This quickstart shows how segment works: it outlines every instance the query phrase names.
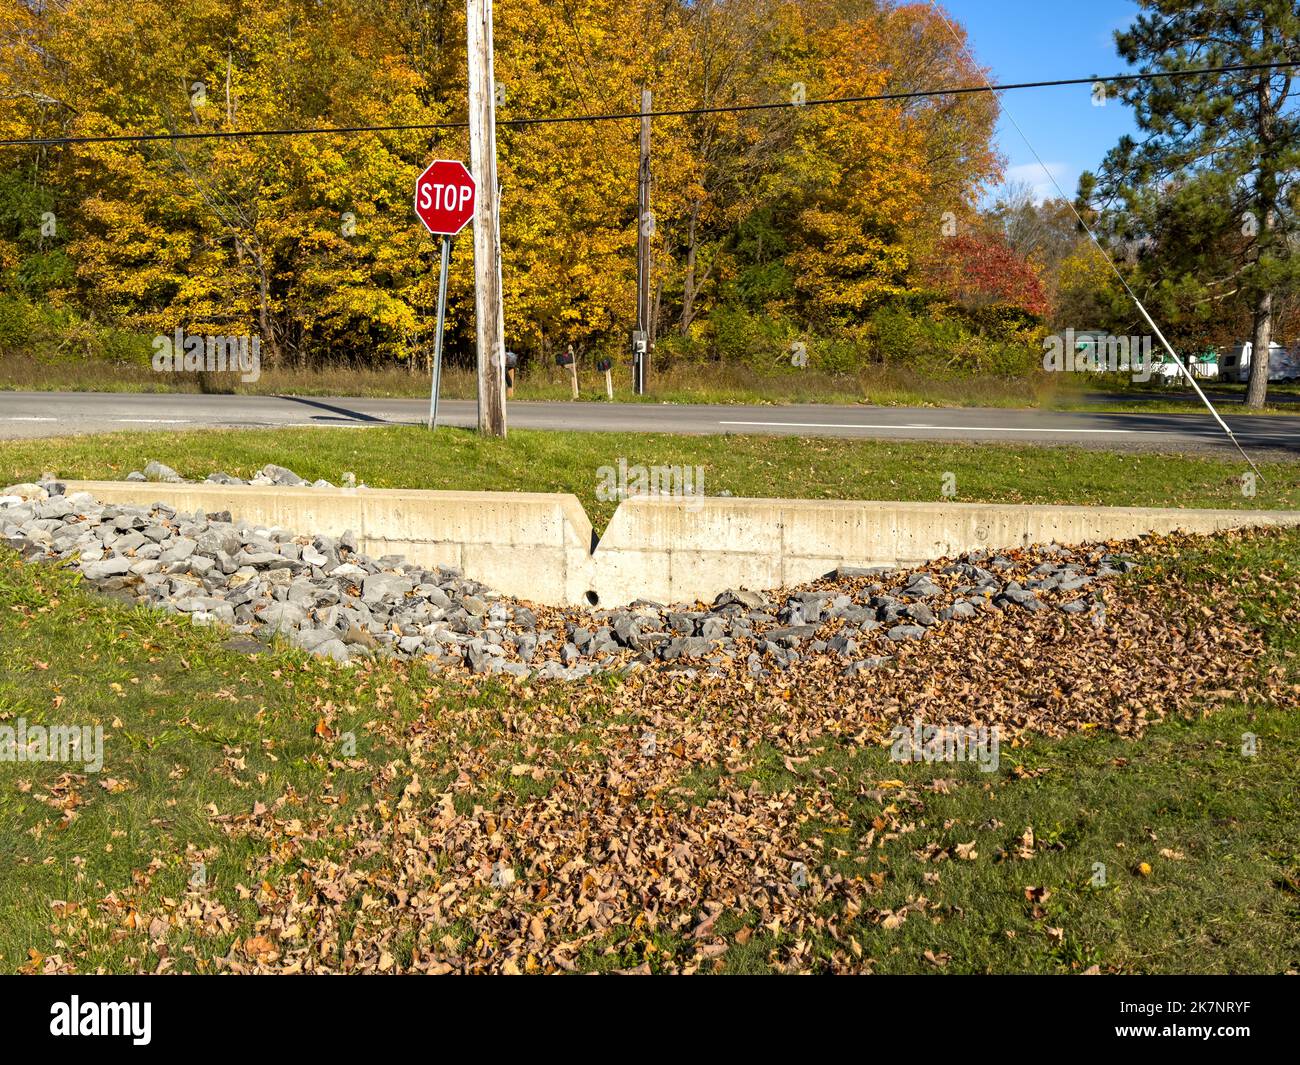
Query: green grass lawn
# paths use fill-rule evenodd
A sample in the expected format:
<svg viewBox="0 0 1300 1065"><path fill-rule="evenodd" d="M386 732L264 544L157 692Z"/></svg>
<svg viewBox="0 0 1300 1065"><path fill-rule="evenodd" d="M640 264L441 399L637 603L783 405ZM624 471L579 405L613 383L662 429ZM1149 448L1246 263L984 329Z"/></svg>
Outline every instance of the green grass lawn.
<svg viewBox="0 0 1300 1065"><path fill-rule="evenodd" d="M92 594L69 575L0 554L0 722L101 724L106 762L98 775L54 763L0 763L0 970L204 971L280 961L307 937L321 944L320 964L358 970L417 968L438 952L456 952L470 969L497 966L507 939L533 927L549 940L558 911L574 906L560 867L580 856L642 848L628 876L661 887L654 918L613 923L574 940L573 968L725 971L860 968L881 972L1279 972L1300 970L1300 717L1292 699L1227 696L1209 716L1172 717L1136 739L1092 731L1053 740L1030 734L1003 748L995 775L964 766L891 763L886 747L842 733L788 736L735 749L693 748L688 736L728 711L685 690L663 712L664 745L676 719L687 737L648 792L629 788L629 753L647 718L629 718L621 684L606 680L574 690L433 678L423 667L375 663L353 671L279 647L252 658L226 647L222 635ZM1242 617L1264 636L1270 651L1259 667L1300 682L1300 531L1210 540L1126 577L1145 601L1172 595L1203 624L1219 611ZM693 932L703 913L674 909L673 848L655 857L660 826L696 832L686 851L707 857L728 834L745 836L742 808L785 819L788 853L807 855L815 892L791 908L798 920L763 923L747 909L725 911L708 934ZM453 875L505 854L520 879L506 894L488 884L450 895ZM553 851L513 844L554 819ZM618 811L638 812L645 835L624 836ZM517 968L547 970L525 946ZM866 907L845 902L848 883L865 892ZM1255 756L1242 756L1244 733L1258 737ZM695 871L707 898L708 860Z"/></svg>
<svg viewBox="0 0 1300 1065"><path fill-rule="evenodd" d="M599 528L606 524L616 504L597 499L600 466L616 467L620 456L630 464L702 466L705 494L745 497L941 501L946 473L955 475L955 501L1173 506L1266 509L1300 507L1300 463L1266 462L1253 498L1243 494L1244 465L1236 459L1025 446L871 441L744 436L689 437L655 434L512 431L507 441L485 439L470 430L440 429L434 435L413 426L369 429L207 430L178 433L138 432L56 439L0 441L0 483L30 480L49 470L66 478L119 479L156 458L195 480L218 470L246 477L269 461L285 465L309 480L323 478L337 484L348 471L372 487L570 492L578 496Z"/></svg>

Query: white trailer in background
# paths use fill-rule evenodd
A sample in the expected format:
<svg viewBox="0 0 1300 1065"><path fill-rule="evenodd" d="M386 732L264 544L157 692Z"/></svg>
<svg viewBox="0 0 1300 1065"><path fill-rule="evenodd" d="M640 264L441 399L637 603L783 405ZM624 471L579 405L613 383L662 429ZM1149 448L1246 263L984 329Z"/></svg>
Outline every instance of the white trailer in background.
<svg viewBox="0 0 1300 1065"><path fill-rule="evenodd" d="M1250 341L1234 345L1223 357L1220 366L1220 381L1238 383L1248 383L1253 345ZM1300 358L1290 350L1276 343L1270 343L1269 364L1269 382L1300 380Z"/></svg>

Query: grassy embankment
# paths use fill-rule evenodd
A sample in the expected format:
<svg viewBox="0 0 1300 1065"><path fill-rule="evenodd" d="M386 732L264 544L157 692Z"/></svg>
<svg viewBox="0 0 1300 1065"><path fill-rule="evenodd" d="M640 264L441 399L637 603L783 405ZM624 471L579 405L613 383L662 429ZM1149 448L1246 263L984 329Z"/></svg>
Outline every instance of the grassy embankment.
<svg viewBox="0 0 1300 1065"><path fill-rule="evenodd" d="M433 435L414 427L364 429L207 430L176 433L136 432L56 439L0 441L0 483L29 480L48 470L66 478L119 479L156 458L190 479L201 479L218 470L246 477L269 461L288 466L309 480L323 478L338 485L346 471L373 487L574 492L599 528L607 522L616 504L596 498L600 466L616 467L621 456L628 464L702 466L705 494L755 497L933 501L941 499L946 473L954 474L957 502L1060 503L1266 509L1300 507L1300 463L1265 462L1254 497L1243 494L1243 464L1225 458L1077 450L1068 448L740 436L690 437L650 434L512 431L507 441L486 440L469 431L442 429Z"/></svg>
<svg viewBox="0 0 1300 1065"><path fill-rule="evenodd" d="M628 717L619 684L535 688L435 677L419 665L371 664L348 670L280 647L251 658L225 646L221 634L98 597L64 574L0 554L0 721L102 725L105 763L98 774L65 764L0 762L0 971L210 971L257 964L274 968L311 940L315 965L367 971L406 970L447 954L471 968L499 968L507 939L525 944L510 968L548 971L558 955L578 969L752 971L846 967L886 972L1280 972L1300 970L1300 717L1291 697L1205 692L1216 713L1167 719L1136 739L1095 730L1049 740L1029 732L1003 747L997 774L962 765L891 762L888 749L844 729L754 741L744 717L684 688L653 717ZM1206 541L1133 577L1144 603L1181 589L1196 625L1228 613L1252 626L1269 645L1263 664L1299 682L1300 532ZM715 852L733 876L745 865L743 807L762 812L761 830L787 842L756 860L780 868L782 853L811 854L809 888L787 889L790 921L762 921L747 907L728 908L706 934L691 931L708 914L671 900L709 889ZM585 931L567 951L552 930L606 888L661 893L643 917ZM651 787L641 783L636 738L652 719L663 738ZM861 728L889 715L862 680L840 688L860 706ZM588 885L562 865L583 855L627 880ZM492 855L506 855L518 878L511 886L491 886ZM717 733L736 746L697 748L689 738ZM866 895L867 909L844 905L844 884ZM1246 733L1257 737L1254 757L1242 754Z"/></svg>

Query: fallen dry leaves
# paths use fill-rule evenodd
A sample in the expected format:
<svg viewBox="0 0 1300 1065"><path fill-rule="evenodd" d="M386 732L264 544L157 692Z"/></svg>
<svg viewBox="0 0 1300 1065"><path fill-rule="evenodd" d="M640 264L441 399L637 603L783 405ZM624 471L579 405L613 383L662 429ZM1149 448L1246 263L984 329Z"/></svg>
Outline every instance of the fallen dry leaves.
<svg viewBox="0 0 1300 1065"><path fill-rule="evenodd" d="M893 910L872 905L891 872L872 859L874 850L913 831L927 791L947 792L954 782L938 778L922 788L896 779L850 780L813 757L821 751L881 745L894 725L912 721L1001 726L1005 761L1021 735L1102 728L1131 736L1170 714L1202 712L1212 698L1258 699L1261 641L1225 599L1206 617L1183 589L1170 585L1163 605L1148 594L1105 580L1106 627L1055 611L996 613L935 629L924 641L888 648L895 665L847 679L837 661L810 658L789 671L758 679L744 672L743 657L716 676L639 672L614 689L574 686L562 700L533 699L526 685L505 709L442 698L415 721L376 720L370 749L385 751L383 763L334 761L334 772L368 770L373 801L340 819L339 807L292 793L237 811L209 811L225 834L260 842L266 854L239 893L257 916L238 918L201 888L131 920L160 953L172 929L233 943L217 967L233 972L559 972L610 957L610 968L626 973L709 971L762 938L768 963L782 971L866 972L873 964L861 941L916 919L938 923L959 916L918 895ZM987 861L973 840L914 851L919 861ZM1037 843L1031 825L1006 841L1014 860L1032 861ZM854 838L848 831L850 804L875 812L868 830ZM1040 920L1049 891L1027 886L1024 898ZM1014 551L1015 575L1026 575L1044 556ZM75 805L74 780L46 800L60 808ZM856 875L832 871L830 853L862 866ZM327 751L335 730L322 716L313 730ZM757 778L774 750L785 775ZM951 956L927 951L928 965L943 970ZM1047 939L1059 945L1065 932L1047 927ZM1139 554L1163 545L1128 545Z"/></svg>

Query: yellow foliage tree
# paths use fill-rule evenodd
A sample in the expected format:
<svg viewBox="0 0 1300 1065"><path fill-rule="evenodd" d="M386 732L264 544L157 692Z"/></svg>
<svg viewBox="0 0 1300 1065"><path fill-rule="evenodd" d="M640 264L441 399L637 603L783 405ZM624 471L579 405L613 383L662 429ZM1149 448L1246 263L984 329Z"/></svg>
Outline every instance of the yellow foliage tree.
<svg viewBox="0 0 1300 1065"><path fill-rule="evenodd" d="M654 287L660 332L688 334L720 306L739 303L810 329L841 329L909 288L916 251L938 230L939 207L963 214L998 167L990 146L994 105L980 98L779 108L757 106L967 82L974 74L924 4L898 5L868 0L497 0L495 19L507 344L536 358L570 344L606 350L624 345L634 309L639 121L634 117L575 122L535 120L635 112L642 87L654 91L656 110L696 112L656 118L654 130ZM437 250L410 210L414 178L432 157L466 157L464 17L460 7L424 0L337 0L326 6L286 0L68 0L38 7L7 0L0 16L1 128L7 137L222 134L204 139L110 140L0 151L0 208L27 180L55 202L75 275L68 293L86 312L144 332L257 332L268 360L297 364L341 358L422 366L430 351ZM472 254L461 240L452 259L450 326L452 356L472 346ZM0 210L0 272L12 280L30 250ZM406 125L425 129L290 136L237 136L241 131Z"/></svg>

